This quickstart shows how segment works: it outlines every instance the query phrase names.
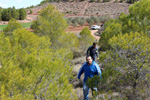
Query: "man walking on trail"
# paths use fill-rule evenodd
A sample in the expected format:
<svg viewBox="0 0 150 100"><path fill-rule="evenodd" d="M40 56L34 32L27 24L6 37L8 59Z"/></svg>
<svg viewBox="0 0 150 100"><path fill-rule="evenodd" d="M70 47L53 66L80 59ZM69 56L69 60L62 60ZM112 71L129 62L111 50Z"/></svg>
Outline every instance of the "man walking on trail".
<svg viewBox="0 0 150 100"><path fill-rule="evenodd" d="M86 54L87 52L87 56L91 56L94 61L96 60L96 55L99 60L99 55L98 50L96 46L96 43L92 43L94 44L88 48Z"/></svg>
<svg viewBox="0 0 150 100"><path fill-rule="evenodd" d="M88 93L89 95L89 91L90 89L88 85L87 87L86 80L87 82L88 78L90 78L94 77L94 75L100 76L101 79L101 74L102 74L101 70L97 63L94 61L93 61L91 56L87 56L86 59L86 61L80 69L77 77L78 77L79 80L80 78L80 76L84 73L83 88L83 90L84 100L89 100L89 96ZM95 88L92 88L92 92L93 94L93 90L97 92L97 87L93 87Z"/></svg>

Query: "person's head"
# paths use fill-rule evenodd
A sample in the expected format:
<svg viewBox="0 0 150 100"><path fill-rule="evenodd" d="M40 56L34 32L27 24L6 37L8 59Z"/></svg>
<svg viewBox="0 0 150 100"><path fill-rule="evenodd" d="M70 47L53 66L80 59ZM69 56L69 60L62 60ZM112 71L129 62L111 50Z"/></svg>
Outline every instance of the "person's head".
<svg viewBox="0 0 150 100"><path fill-rule="evenodd" d="M86 58L86 62L90 65L91 65L93 60L91 56L87 56Z"/></svg>
<svg viewBox="0 0 150 100"><path fill-rule="evenodd" d="M96 47L96 43L94 41L93 45L94 49Z"/></svg>

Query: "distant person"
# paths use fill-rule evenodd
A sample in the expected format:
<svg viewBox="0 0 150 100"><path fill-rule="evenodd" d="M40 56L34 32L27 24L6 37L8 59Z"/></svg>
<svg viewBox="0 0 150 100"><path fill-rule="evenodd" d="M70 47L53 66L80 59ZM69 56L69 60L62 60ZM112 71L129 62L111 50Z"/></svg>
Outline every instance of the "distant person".
<svg viewBox="0 0 150 100"><path fill-rule="evenodd" d="M91 56L94 62L96 59L96 55L99 60L99 56L98 49L96 46L96 43L94 41L93 45L88 48L86 54L87 52L87 56Z"/></svg>
<svg viewBox="0 0 150 100"><path fill-rule="evenodd" d="M89 100L89 92L90 88L87 86L86 82L88 78L91 78L95 76L93 75L97 75L100 76L101 79L101 75L102 73L100 68L96 62L92 60L91 56L87 56L86 58L86 62L84 63L80 69L77 77L78 77L79 80L80 78L80 76L84 73L83 88L83 90L84 100ZM92 88L92 95L94 90L95 91L96 91L97 94L97 87L93 87L95 88Z"/></svg>

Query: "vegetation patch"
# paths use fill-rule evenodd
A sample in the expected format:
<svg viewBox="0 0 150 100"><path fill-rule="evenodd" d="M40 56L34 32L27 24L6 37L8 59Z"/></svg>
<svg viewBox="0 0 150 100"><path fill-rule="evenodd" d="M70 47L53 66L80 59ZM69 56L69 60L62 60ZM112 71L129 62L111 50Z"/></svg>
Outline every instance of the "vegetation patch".
<svg viewBox="0 0 150 100"><path fill-rule="evenodd" d="M29 28L31 26L32 22L28 22L30 23L21 23L22 27L27 28ZM0 30L2 30L8 26L9 25L0 25Z"/></svg>
<svg viewBox="0 0 150 100"><path fill-rule="evenodd" d="M0 25L0 30L2 30L8 26L6 25Z"/></svg>

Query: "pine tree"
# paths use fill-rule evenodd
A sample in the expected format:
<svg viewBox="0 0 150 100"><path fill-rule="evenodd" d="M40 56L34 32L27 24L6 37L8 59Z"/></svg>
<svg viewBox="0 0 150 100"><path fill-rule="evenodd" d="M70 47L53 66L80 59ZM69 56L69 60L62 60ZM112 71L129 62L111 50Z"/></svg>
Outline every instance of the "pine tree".
<svg viewBox="0 0 150 100"><path fill-rule="evenodd" d="M91 32L88 27L85 27L80 33L81 38L80 39L80 43L82 47L83 50L85 51L89 45L90 46L94 41L94 37L91 35Z"/></svg>
<svg viewBox="0 0 150 100"><path fill-rule="evenodd" d="M11 35L6 35L6 33L1 33L0 36L0 73L0 99L4 100L8 100L12 99L17 100L32 100L36 98L39 99L54 100L58 99L67 100L78 100L73 90L73 86L68 82L72 77L72 70L70 61L72 60L73 56L72 50L78 45L78 38L72 33L65 33L66 21L58 18L63 18L61 13L53 9L47 10L50 8L45 8L41 13L40 20L37 20L35 24L37 31L43 33L47 32L44 27L51 28L50 32L56 33L58 35L57 41L52 42L50 42L53 36L49 34L37 34L30 32L25 29L17 27L19 26L15 19L10 20L9 24L6 30L11 31ZM41 24L37 25L38 22L44 22ZM58 44L54 45L55 42ZM62 32L58 34L57 32ZM61 23L54 23L59 22ZM48 12L51 11L51 13ZM55 38L55 34L54 35Z"/></svg>
<svg viewBox="0 0 150 100"><path fill-rule="evenodd" d="M150 70L149 69L149 60L148 60L150 56L149 54L150 50L149 48L150 44L149 45L150 39L147 35L139 33L131 33L129 34L123 34L125 35L120 34L117 36L115 36L109 40L109 44L111 45L112 49L109 50L101 55L100 60L101 61L105 64L105 70L103 73L103 83L106 88L113 91L112 87L114 87L114 89L122 95L122 100L123 99L133 100L136 99L148 99L150 95L149 95L148 91L150 90L148 87L150 83L149 80L150 76L149 75ZM118 96L118 99L121 98L121 97ZM109 79L109 83L108 81Z"/></svg>
<svg viewBox="0 0 150 100"><path fill-rule="evenodd" d="M4 9L2 13L2 20L4 21L8 21L9 20L8 13L8 9Z"/></svg>
<svg viewBox="0 0 150 100"><path fill-rule="evenodd" d="M15 7L14 7L10 10L12 10L12 18L17 19L17 13Z"/></svg>
<svg viewBox="0 0 150 100"><path fill-rule="evenodd" d="M13 99L18 100L23 99L28 100L32 100L35 98L39 98L52 100L59 99L64 99L64 100L68 99L72 100L72 99L76 100L77 99L72 89L73 89L72 85L70 85L68 79L72 78L71 77L71 69L69 60L72 58L72 52L67 49L61 49L53 51L53 50L49 48L51 45L49 38L45 37L40 37L33 33L28 31L25 29L17 29L19 30L15 30L11 36L4 36L4 32L0 34L0 46L1 44L0 51L0 61L1 65L0 76L0 90L1 90L0 94L2 99L6 100Z"/></svg>
<svg viewBox="0 0 150 100"><path fill-rule="evenodd" d="M100 37L102 38L99 40L99 44L101 45L101 50L105 50L110 49L110 45L108 43L109 39L113 37L113 36L117 36L117 35L122 33L122 26L116 18L115 20L113 19L111 20L106 23L105 24L105 29L102 33Z"/></svg>
<svg viewBox="0 0 150 100"><path fill-rule="evenodd" d="M101 53L100 59L101 63L105 66L105 70L103 72L103 83L102 81L103 87L102 86L100 90L104 90L105 94L108 93L108 95L103 99L109 99L114 98L112 93L113 91L118 92L118 97L114 97L117 99L133 100L142 99L150 99L149 96L149 90L150 92L149 85L150 85L149 78L150 78L149 71L150 73L149 65L150 65L149 61L150 53L149 55L150 49L149 50L150 43L149 45L150 39L149 28L150 26L148 22L150 21L148 12L149 13L150 12L149 8L150 2L149 0L142 0L140 1L135 3L129 7L129 15L127 15L123 13L120 15L119 19L111 20L106 23L105 24L105 29L101 36L100 44L101 43L102 43L106 45L107 42L107 47L109 44L109 48L105 49L105 52Z"/></svg>
<svg viewBox="0 0 150 100"><path fill-rule="evenodd" d="M26 12L24 8L20 8L22 9L19 9L19 18L20 20L24 20L26 17Z"/></svg>
<svg viewBox="0 0 150 100"><path fill-rule="evenodd" d="M21 24L19 22L18 23L16 19L11 19L10 21L9 19L8 26L4 29L2 30L7 34L11 34L14 30L22 28Z"/></svg>
<svg viewBox="0 0 150 100"><path fill-rule="evenodd" d="M53 5L49 5L49 6L45 8L42 11L41 9L40 15L36 21L34 22L33 23L34 28L39 36L48 36L53 45L57 45L58 42L60 45L59 38L63 38L61 37L65 32L65 30L67 27L68 26L66 20L64 18L63 14L56 10L56 9Z"/></svg>
<svg viewBox="0 0 150 100"><path fill-rule="evenodd" d="M8 13L7 17L8 15L8 19L9 21L12 17L12 13L11 8L8 8Z"/></svg>

